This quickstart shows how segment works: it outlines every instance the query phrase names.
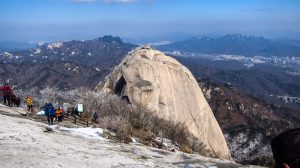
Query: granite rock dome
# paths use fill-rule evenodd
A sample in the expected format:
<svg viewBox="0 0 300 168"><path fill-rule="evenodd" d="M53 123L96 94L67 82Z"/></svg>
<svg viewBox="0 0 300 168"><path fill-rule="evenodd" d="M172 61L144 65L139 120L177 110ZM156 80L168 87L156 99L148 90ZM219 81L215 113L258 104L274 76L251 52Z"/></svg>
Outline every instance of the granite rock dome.
<svg viewBox="0 0 300 168"><path fill-rule="evenodd" d="M231 156L223 134L215 118L211 109L203 95L203 94L197 82L190 71L175 59L171 57L167 56L163 53L148 46L142 46L144 47L139 47L129 53L104 81L98 84L96 88L97 91L108 93L114 93L128 100L130 103L144 106L154 112L159 117L176 122L184 123L188 129L203 145L206 151L208 151L210 156L212 156L224 159L230 159Z"/></svg>

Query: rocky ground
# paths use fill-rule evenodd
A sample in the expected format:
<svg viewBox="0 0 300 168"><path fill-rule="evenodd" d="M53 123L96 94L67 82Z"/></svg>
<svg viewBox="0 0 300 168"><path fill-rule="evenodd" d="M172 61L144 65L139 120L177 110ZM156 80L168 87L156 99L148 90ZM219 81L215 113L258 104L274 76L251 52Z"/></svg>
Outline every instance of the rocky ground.
<svg viewBox="0 0 300 168"><path fill-rule="evenodd" d="M1 167L5 168L18 167L34 167L38 168L43 167L127 167L203 167L256 167L254 166L244 166L238 165L230 161L208 158L197 155L183 153L179 151L171 152L150 147L145 146L137 143L127 144L119 143L103 138L99 135L94 137L82 136L82 134L75 134L69 129L65 129L53 127L53 131L47 131L47 125L42 123L30 120L22 115L26 114L22 108L10 108L0 105L0 159Z"/></svg>
<svg viewBox="0 0 300 168"><path fill-rule="evenodd" d="M231 154L237 162L245 164L253 164L271 166L273 165L273 159L271 147L271 140L280 133L290 129L297 128L300 126L300 117L297 111L295 111L273 104L269 104L262 100L258 99L239 90L229 84L219 85L214 83L207 79L199 79L199 84L204 94L206 99L210 105L219 124L225 136L228 145L231 151Z"/></svg>

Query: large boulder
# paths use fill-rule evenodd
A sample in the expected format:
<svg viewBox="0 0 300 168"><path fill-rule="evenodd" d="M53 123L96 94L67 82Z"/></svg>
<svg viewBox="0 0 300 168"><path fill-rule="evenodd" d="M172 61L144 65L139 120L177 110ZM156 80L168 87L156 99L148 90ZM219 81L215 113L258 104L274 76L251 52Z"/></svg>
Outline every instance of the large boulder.
<svg viewBox="0 0 300 168"><path fill-rule="evenodd" d="M144 106L151 110L159 117L177 122L184 123L188 129L201 143L207 152L212 156L224 159L230 159L231 155L222 132L216 120L210 107L205 99L197 82L190 71L176 60L159 51L153 49L147 46L143 46L131 51L123 60L119 65L115 67L111 74L102 82L97 85L96 90L107 93L114 93L128 100L130 103Z"/></svg>

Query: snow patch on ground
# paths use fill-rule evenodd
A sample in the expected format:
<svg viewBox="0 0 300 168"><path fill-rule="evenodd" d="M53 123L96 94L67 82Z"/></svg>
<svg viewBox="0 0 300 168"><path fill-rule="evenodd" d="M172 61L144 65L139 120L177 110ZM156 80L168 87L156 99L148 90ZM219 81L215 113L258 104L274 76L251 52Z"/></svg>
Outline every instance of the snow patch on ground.
<svg viewBox="0 0 300 168"><path fill-rule="evenodd" d="M53 128L52 129L68 132L72 134L79 135L86 138L93 139L106 140L108 140L100 136L103 134L103 129L99 128L93 128L89 127L85 128L68 128L56 125L53 125L49 127Z"/></svg>

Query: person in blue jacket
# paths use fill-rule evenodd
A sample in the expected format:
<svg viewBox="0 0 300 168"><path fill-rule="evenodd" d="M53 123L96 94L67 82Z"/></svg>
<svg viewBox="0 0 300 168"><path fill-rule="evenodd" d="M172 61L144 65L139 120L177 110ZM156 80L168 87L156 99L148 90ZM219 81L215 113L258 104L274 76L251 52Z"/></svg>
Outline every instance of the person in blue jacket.
<svg viewBox="0 0 300 168"><path fill-rule="evenodd" d="M44 107L45 114L47 117L48 124L51 125L53 124L53 119L55 115L55 109L52 104L53 103L48 102L50 103L46 103L46 105Z"/></svg>

